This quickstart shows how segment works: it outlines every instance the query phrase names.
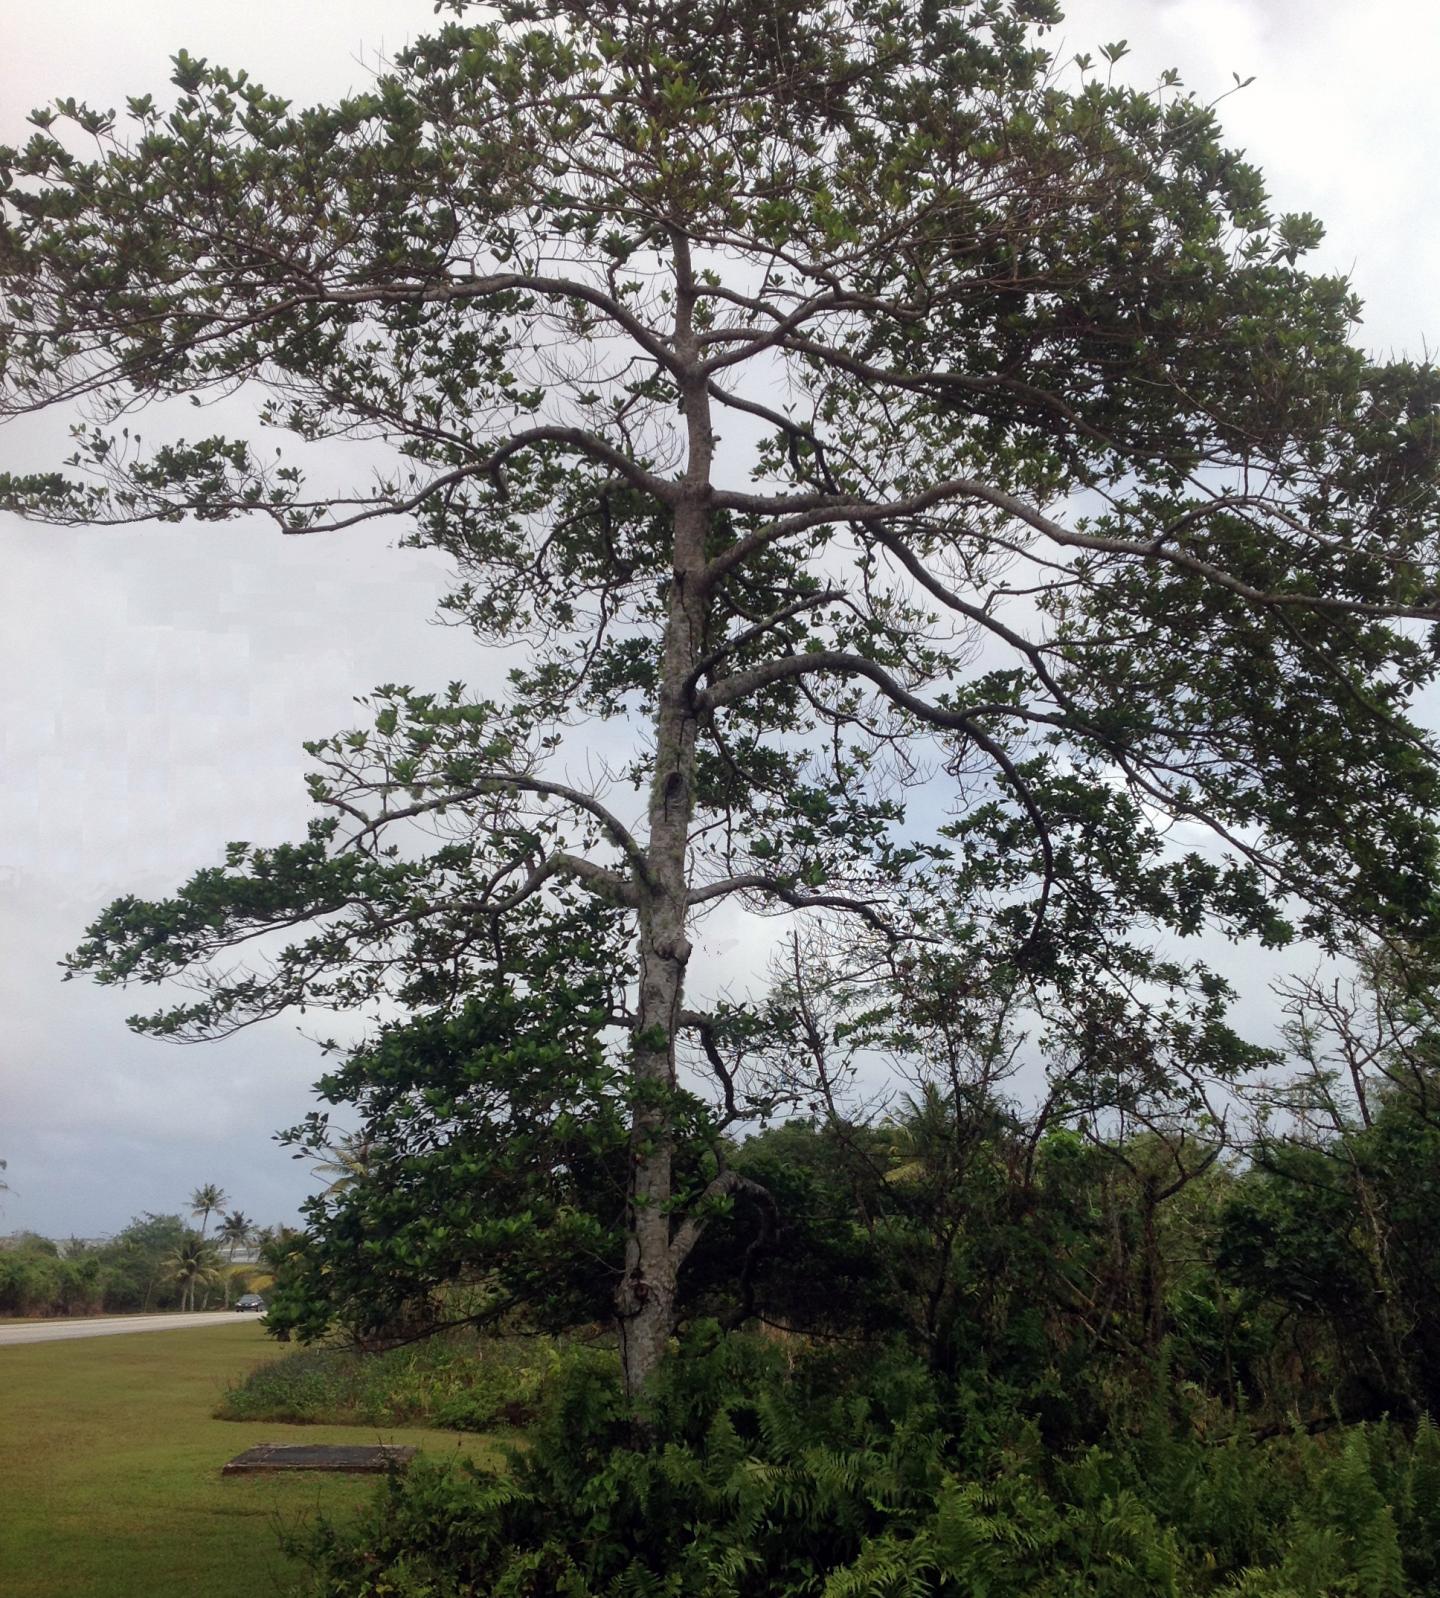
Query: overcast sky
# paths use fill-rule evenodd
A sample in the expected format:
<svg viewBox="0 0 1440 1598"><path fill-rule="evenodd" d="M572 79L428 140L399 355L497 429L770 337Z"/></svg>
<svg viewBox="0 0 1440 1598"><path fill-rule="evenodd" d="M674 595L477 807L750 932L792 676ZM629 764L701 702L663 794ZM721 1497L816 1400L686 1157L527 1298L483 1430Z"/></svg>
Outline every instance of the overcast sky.
<svg viewBox="0 0 1440 1598"><path fill-rule="evenodd" d="M246 1213L264 1222L287 1220L312 1181L269 1137L306 1112L319 1062L314 1050L285 1020L215 1045L183 1049L133 1037L122 1020L146 998L60 983L57 962L96 911L118 893L164 894L233 837L269 842L296 835L305 819L300 742L350 723L352 697L383 680L434 686L458 677L483 688L483 664L461 634L426 624L446 577L437 561L393 548L399 530L361 530L338 542L283 538L261 526L64 532L0 520L0 1146L12 1192L0 1196L0 1232L27 1227L53 1235L111 1233L139 1212L176 1210L197 1183L217 1181ZM1440 340L1440 103L1432 89L1440 48L1440 6L1433 0L1074 0L1063 35L1068 51L1127 37L1130 76L1148 83L1168 64L1209 97L1252 73L1257 81L1223 108L1230 140L1262 165L1280 207L1318 213L1329 227L1322 264L1351 274L1368 307L1362 339L1378 351L1416 353ZM361 82L365 63L432 25L428 0L47 0L0 0L0 142L24 138L26 111L60 94L107 106L166 84L168 57L180 48L241 67L295 101L325 98ZM21 469L54 458L55 427L0 430L0 469Z"/></svg>

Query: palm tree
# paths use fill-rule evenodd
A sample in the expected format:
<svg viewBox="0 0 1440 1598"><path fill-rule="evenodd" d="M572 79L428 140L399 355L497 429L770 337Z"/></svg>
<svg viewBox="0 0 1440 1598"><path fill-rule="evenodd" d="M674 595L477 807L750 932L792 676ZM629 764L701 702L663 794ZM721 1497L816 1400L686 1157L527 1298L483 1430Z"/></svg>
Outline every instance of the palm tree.
<svg viewBox="0 0 1440 1598"><path fill-rule="evenodd" d="M252 1241L255 1229L254 1222L237 1210L223 1217L222 1223L217 1230L217 1239L228 1246L228 1257L232 1264L236 1250Z"/></svg>
<svg viewBox="0 0 1440 1598"><path fill-rule="evenodd" d="M220 1275L219 1255L213 1244L207 1243L201 1235L190 1233L166 1259L165 1265L171 1276L182 1288L182 1309L193 1311L196 1287L213 1285Z"/></svg>
<svg viewBox="0 0 1440 1598"><path fill-rule="evenodd" d="M221 1211L228 1200L228 1196L216 1184L206 1184L197 1188L190 1197L190 1213L201 1218L200 1238L204 1239L209 1213Z"/></svg>
<svg viewBox="0 0 1440 1598"><path fill-rule="evenodd" d="M324 1148L327 1157L311 1167L313 1174L331 1178L325 1190L327 1195L339 1193L366 1179L373 1173L379 1152L378 1144L364 1133L346 1133Z"/></svg>
<svg viewBox="0 0 1440 1598"><path fill-rule="evenodd" d="M197 1187L190 1197L190 1213L201 1220L199 1240L204 1244L209 1215L213 1212L219 1213L228 1201L228 1197L218 1185L211 1183ZM191 1285L191 1308L193 1308L194 1283ZM208 1281L203 1285L210 1285Z"/></svg>
<svg viewBox="0 0 1440 1598"><path fill-rule="evenodd" d="M249 1243L254 1235L255 1228L252 1220L237 1210L224 1217L217 1231L217 1239L228 1246L228 1262L231 1268L225 1275L225 1301L228 1309L233 1276L233 1267L235 1254L238 1248Z"/></svg>

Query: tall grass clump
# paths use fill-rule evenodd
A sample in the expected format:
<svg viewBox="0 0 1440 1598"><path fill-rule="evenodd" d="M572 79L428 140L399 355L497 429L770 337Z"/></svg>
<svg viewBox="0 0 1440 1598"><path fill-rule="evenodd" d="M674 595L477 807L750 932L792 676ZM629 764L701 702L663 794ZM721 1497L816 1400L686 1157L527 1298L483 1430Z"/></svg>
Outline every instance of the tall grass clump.
<svg viewBox="0 0 1440 1598"><path fill-rule="evenodd" d="M456 1430L479 1431L522 1424L532 1416L545 1382L558 1361L554 1345L542 1338L495 1338L458 1330L383 1351L362 1351L347 1347L321 1347L296 1352L261 1365L229 1387L216 1413L222 1419L300 1423L432 1426Z"/></svg>

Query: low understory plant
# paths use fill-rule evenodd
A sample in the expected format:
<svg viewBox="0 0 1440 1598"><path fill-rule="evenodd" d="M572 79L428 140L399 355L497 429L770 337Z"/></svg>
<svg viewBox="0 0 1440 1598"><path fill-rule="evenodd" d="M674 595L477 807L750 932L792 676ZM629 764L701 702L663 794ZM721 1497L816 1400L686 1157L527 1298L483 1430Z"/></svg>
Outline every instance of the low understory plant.
<svg viewBox="0 0 1440 1598"><path fill-rule="evenodd" d="M453 1331L382 1351L364 1351L349 1347L315 1347L261 1365L228 1389L216 1413L218 1418L251 1421L392 1425L419 1424L464 1431L479 1431L524 1424L534 1413L544 1387L559 1360L554 1342L544 1338L483 1336L467 1331Z"/></svg>
<svg viewBox="0 0 1440 1598"><path fill-rule="evenodd" d="M639 1427L623 1402L613 1357L590 1350L566 1354L527 1439L504 1470L424 1464L389 1482L367 1517L351 1529L322 1524L304 1544L314 1598L806 1598L884 1598L907 1593L949 1598L1388 1598L1440 1594L1440 1435L1427 1420L1411 1431L1384 1422L1323 1435L1238 1436L1218 1443L1161 1421L1068 1452L1051 1449L1017 1405L983 1414L902 1351L801 1352L699 1326L659 1376Z"/></svg>

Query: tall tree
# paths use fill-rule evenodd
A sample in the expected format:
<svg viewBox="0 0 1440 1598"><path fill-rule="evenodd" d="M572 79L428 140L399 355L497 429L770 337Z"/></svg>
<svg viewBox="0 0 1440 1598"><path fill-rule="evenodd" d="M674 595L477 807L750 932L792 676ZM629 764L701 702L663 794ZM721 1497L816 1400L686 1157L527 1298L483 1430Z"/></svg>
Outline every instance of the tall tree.
<svg viewBox="0 0 1440 1598"><path fill-rule="evenodd" d="M227 1264L233 1269L227 1269L224 1276L225 1304L229 1307L235 1255L239 1248L249 1245L255 1238L255 1223L241 1211L235 1210L224 1216L217 1232L217 1240L227 1248Z"/></svg>
<svg viewBox="0 0 1440 1598"><path fill-rule="evenodd" d="M195 1289L199 1286L210 1287L218 1275L218 1269L209 1268L219 1260L212 1247L209 1255L204 1254L209 1215L213 1212L220 1212L228 1201L228 1197L217 1184L203 1184L193 1191L189 1199L190 1215L200 1220L200 1229L194 1249L188 1238L173 1257L182 1266L193 1267L188 1275L176 1277L183 1282L186 1308L193 1309ZM200 1264L209 1261L205 1269L200 1269Z"/></svg>
<svg viewBox="0 0 1440 1598"><path fill-rule="evenodd" d="M484 641L533 647L499 698L380 689L370 726L310 745L318 819L298 845L235 846L166 902L119 901L95 923L72 965L110 983L206 972L202 996L137 1023L171 1038L211 1037L293 1005L455 1007L479 987L546 991L545 924L594 925L594 957L615 975L602 1022L626 1031L632 1154L616 1308L629 1390L639 1392L671 1333L677 1274L713 1212L741 1187L715 1137L706 1181L675 1183L684 1058L715 1074L713 1131L771 1093L744 1070L758 1042L791 1074L808 1055L794 1008L716 1004L721 982L692 971L695 920L723 902L830 924L830 947L857 985L885 974L932 1006L1022 1014L1085 1113L1184 1101L1254 1059L1224 1027L1225 986L1199 963L1156 952L1153 933L1333 938L1358 921L1416 941L1432 936L1437 763L1407 708L1436 670L1422 629L1436 614L1436 373L1367 359L1348 339L1359 308L1345 282L1303 269L1319 224L1270 210L1259 173L1223 146L1214 114L1169 76L1147 94L1074 63L1066 88L1045 48L1053 0L839 0L807 9L761 0L499 0L474 18L455 0L449 21L357 96L300 112L243 75L179 54L172 105L136 97L123 118L68 101L40 113L27 147L0 152L5 408L88 403L67 469L0 477L0 505L64 524L261 516L291 536L319 536L386 515L462 569L448 608ZM327 493L247 437L141 442L129 421L146 402L258 394L261 421L309 445L365 440L390 456L366 485ZM574 780L560 758L581 719L620 719L640 734L612 783ZM237 971L229 951L265 930L311 925L267 966Z"/></svg>
<svg viewBox="0 0 1440 1598"><path fill-rule="evenodd" d="M107 1274L106 1303L109 1308L123 1310L149 1310L161 1300L164 1288L173 1284L173 1278L166 1261L185 1241L187 1230L180 1216L147 1214L134 1219L100 1250L101 1258Z"/></svg>

